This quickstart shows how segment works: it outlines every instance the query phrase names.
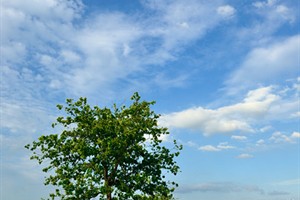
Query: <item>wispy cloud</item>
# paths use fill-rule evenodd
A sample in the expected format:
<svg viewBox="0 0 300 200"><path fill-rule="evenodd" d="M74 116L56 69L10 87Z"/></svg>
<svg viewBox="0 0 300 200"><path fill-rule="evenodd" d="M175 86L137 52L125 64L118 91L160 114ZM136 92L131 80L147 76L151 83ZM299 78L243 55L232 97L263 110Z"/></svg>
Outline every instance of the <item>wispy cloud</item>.
<svg viewBox="0 0 300 200"><path fill-rule="evenodd" d="M300 38L299 34L280 41L277 41L267 46L255 48L248 54L246 58L242 64L237 70L233 72L230 78L226 81L228 92L231 93L236 93L244 89L256 87L261 84L279 84L278 80L284 80L292 78L295 78L299 70L297 56L299 52L299 47L298 49Z"/></svg>
<svg viewBox="0 0 300 200"><path fill-rule="evenodd" d="M286 21L290 23L293 23L295 20L295 10L292 9L294 8L290 8L285 5L279 1L273 0L269 0L265 1L257 1L253 3L253 5L257 10L257 12L261 13L261 15L265 16L267 20L271 22L271 21L276 20L280 23L282 23Z"/></svg>
<svg viewBox="0 0 300 200"><path fill-rule="evenodd" d="M276 191L272 191L268 193L268 195L275 196L289 195L291 193L283 191L278 191L274 190Z"/></svg>
<svg viewBox="0 0 300 200"><path fill-rule="evenodd" d="M1 126L0 141L4 154L4 183L4 199L36 199L43 191L30 186L40 183L41 174L36 173L37 166L30 164L23 146L41 134L47 134L54 131L49 127L57 114L54 107L56 103L62 103L66 97L88 96L90 103L109 104L113 101L123 101L134 91L145 93L147 98L161 101L168 113L162 116L161 125L171 128L170 138L162 138L166 141L174 137L178 137L193 149L194 155L204 155L199 151L236 154L240 158L249 158L262 149L299 144L299 131L294 126L299 120L299 102L300 80L298 70L299 36L295 28L298 24L299 16L293 1L279 1L273 0L248 2L244 4L219 0L214 1L184 0L144 0L133 3L136 8L127 13L127 5L105 10L106 5L97 2L92 12L85 3L94 3L77 0L66 1L56 0L39 1L31 0L16 0L10 1L0 0L1 18L1 76L0 80L1 90L0 104ZM191 186L182 187L179 191L204 192L245 192L262 193L261 189L255 186L226 182L210 182ZM209 138L193 134L189 139L178 128L191 129L205 136L217 135ZM299 180L288 180L278 185L297 185ZM279 195L282 190L278 188L269 194ZM194 136L205 140L200 146ZM203 54L211 54L210 60ZM241 161L233 158L236 163ZM218 99L212 103L212 98ZM194 98L188 102L184 100ZM178 99L173 98L173 93ZM158 105L157 112L161 109ZM215 66L216 60L219 66ZM17 195L14 191L20 191Z"/></svg>
<svg viewBox="0 0 300 200"><path fill-rule="evenodd" d="M300 185L300 179L288 179L290 180L285 180L274 183L276 185L293 186L291 185Z"/></svg>
<svg viewBox="0 0 300 200"><path fill-rule="evenodd" d="M130 16L122 12L98 13L87 19L82 19L85 10L81 1L59 1L53 0L43 4L29 2L25 5L22 1L4 2L0 5L3 12L3 20L11 22L2 29L1 51L4 59L3 63L11 70L24 68L28 65L35 65L34 69L30 67L31 73L41 80L34 80L34 84L43 84L43 88L47 87L52 94L56 90L64 90L64 94L88 95L97 90L107 90L112 87L113 83L121 82L125 79L136 78L128 82L130 88L130 83L140 83L133 85L155 85L161 87L180 87L186 78L185 74L176 77L158 73L140 73L149 71L154 66L170 61L176 60L177 55L183 47L190 44L194 41L202 38L208 30L216 26L225 18L216 14L216 8L220 8L222 2L208 3L191 0L187 2L175 1L164 3L153 1L144 1L144 5L149 11L151 15L144 15L140 13ZM223 14L233 14L233 8L227 5L221 8ZM145 76L149 80L154 79L154 81L143 81ZM26 61L26 65L17 65ZM75 22L81 23L75 26ZM64 16L63 20L60 16Z"/></svg>
<svg viewBox="0 0 300 200"><path fill-rule="evenodd" d="M297 11L296 6L288 5L288 1L282 2L284 1L271 1L267 0L265 1L259 1L253 2L252 7L248 7L248 11L251 10L250 13L255 14L255 19L251 21L251 23L243 28L236 30L237 37L240 41L244 41L248 40L248 42L252 47L256 47L260 45L265 45L269 43L269 42L273 42L278 40L278 38L273 38L275 33L283 26L296 27Z"/></svg>
<svg viewBox="0 0 300 200"><path fill-rule="evenodd" d="M244 153L245 154L241 154L236 157L240 159L246 159L255 157L253 155Z"/></svg>
<svg viewBox="0 0 300 200"><path fill-rule="evenodd" d="M231 138L232 139L236 140L241 141L247 140L247 137L246 136L232 135Z"/></svg>
<svg viewBox="0 0 300 200"><path fill-rule="evenodd" d="M176 191L180 193L200 192L212 192L225 193L229 193L248 192L254 192L256 193L263 194L265 193L263 189L262 189L257 186L251 185L247 185L239 184L231 182L212 182L210 183L205 183L192 185L188 185L179 187Z"/></svg>

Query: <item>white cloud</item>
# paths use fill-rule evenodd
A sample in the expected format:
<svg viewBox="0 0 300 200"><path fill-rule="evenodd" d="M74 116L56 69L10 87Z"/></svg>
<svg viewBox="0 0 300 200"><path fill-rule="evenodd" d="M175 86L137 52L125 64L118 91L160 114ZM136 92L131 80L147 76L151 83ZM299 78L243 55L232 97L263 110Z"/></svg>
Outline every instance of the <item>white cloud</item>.
<svg viewBox="0 0 300 200"><path fill-rule="evenodd" d="M300 116L300 111L298 111L296 112L291 114L291 117L294 118L299 118Z"/></svg>
<svg viewBox="0 0 300 200"><path fill-rule="evenodd" d="M224 150L235 149L236 147L229 145L228 146L228 142L221 142L223 143L219 143L216 147L212 145L208 145L202 146L198 148L199 150L204 151L215 152Z"/></svg>
<svg viewBox="0 0 300 200"><path fill-rule="evenodd" d="M264 1L252 3L254 4L252 5L260 10L264 11L267 16L272 19L277 19L279 24L281 20L278 20L278 19L282 19L290 22L294 22L295 18L294 14L292 9L289 8L283 4L278 4L278 2L273 0L269 0L264 2L262 2Z"/></svg>
<svg viewBox="0 0 300 200"><path fill-rule="evenodd" d="M247 56L240 68L233 72L233 73L227 82L229 93L234 93L242 89L255 86L259 84L269 84L276 83L276 81L291 78L295 78L299 69L297 57L299 52L299 48L300 36L296 35L288 38L284 40L271 44L269 46L257 48L253 49Z"/></svg>
<svg viewBox="0 0 300 200"><path fill-rule="evenodd" d="M234 15L236 11L235 8L229 5L223 5L225 6L221 6L217 8L217 13L222 16L226 17L230 17Z"/></svg>
<svg viewBox="0 0 300 200"><path fill-rule="evenodd" d="M154 82L159 86L164 89L170 88L176 86L174 87L179 87L179 88L184 86L186 82L187 78L188 80L188 75L186 74L176 76L178 77L172 78L168 76L170 75L166 75L161 73L162 74L158 74L154 79Z"/></svg>
<svg viewBox="0 0 300 200"><path fill-rule="evenodd" d="M192 147L198 147L198 146L195 142L191 141L188 141L186 144L187 146Z"/></svg>
<svg viewBox="0 0 300 200"><path fill-rule="evenodd" d="M272 129L272 126L268 125L266 126L265 126L259 129L259 131L263 132L263 133L268 131Z"/></svg>
<svg viewBox="0 0 300 200"><path fill-rule="evenodd" d="M80 61L81 59L80 55L77 53L71 50L70 50L65 49L61 51L60 54L63 60L67 63L71 64L75 64L75 63Z"/></svg>
<svg viewBox="0 0 300 200"><path fill-rule="evenodd" d="M270 47L270 45L278 43L278 44L286 38L284 37L292 37L292 35L287 36L283 37L276 37L277 33L284 29L287 27L297 27L296 23L298 16L298 12L297 8L288 2L282 1L261 1L253 3L254 7L251 11L251 14L255 14L255 19L251 20L251 22L243 28L236 29L236 38L240 43L244 43L248 45L255 50L262 48L266 48ZM268 61L270 55L265 56L261 55L262 63L258 57L257 61L257 65L264 65L268 63L274 64ZM256 67L260 71L264 69L260 67ZM284 61L289 60L283 58L283 62L281 63L285 64ZM245 83L243 81L243 85L247 84L247 80ZM250 77L245 76L246 80L249 78ZM276 78L280 79L280 75ZM282 80L286 79L284 76ZM273 79L270 77L269 81ZM288 66L284 65L283 68ZM259 84L261 82L255 82ZM282 60L281 58L278 59Z"/></svg>
<svg viewBox="0 0 300 200"><path fill-rule="evenodd" d="M199 147L199 150L204 151L208 151L212 152L221 151L220 149L215 147L211 145L207 145Z"/></svg>
<svg viewBox="0 0 300 200"><path fill-rule="evenodd" d="M256 144L258 146L264 145L265 143L266 142L262 139L261 139L257 141Z"/></svg>
<svg viewBox="0 0 300 200"><path fill-rule="evenodd" d="M177 112L162 116L161 121L163 125L171 127L184 128L188 128L201 131L205 135L209 135L219 133L225 133L238 131L247 132L252 132L254 131L249 123L258 119L266 115L269 111L270 107L278 98L278 96L271 93L272 87L264 87L248 92L247 96L244 98L243 102L227 106L221 107L217 109L208 109L200 107L187 109L180 112Z"/></svg>
<svg viewBox="0 0 300 200"><path fill-rule="evenodd" d="M156 27L151 27L152 31L149 31L163 38L164 42L160 47L161 49L160 53L163 54L172 49L172 51L180 50L181 46L200 38L211 28L216 26L219 22L223 20L224 16L220 15L216 15L217 8L221 6L221 1L216 1L212 2L191 0L181 1L176 0L174 1L167 1L163 3L161 1L153 0L145 1L145 5L146 5L156 11L158 15L152 20L159 21L160 26ZM228 6L224 6L223 8L220 8L221 12L226 15L230 13L232 9Z"/></svg>
<svg viewBox="0 0 300 200"><path fill-rule="evenodd" d="M54 113L44 108L40 107L39 102L31 102L31 104L20 104L20 102L13 101L9 102L4 102L1 99L1 108L0 112L1 118L1 127L8 129L13 133L21 133L25 135L27 134L31 134L44 130L49 129L44 127L50 127L55 118Z"/></svg>
<svg viewBox="0 0 300 200"><path fill-rule="evenodd" d="M274 142L275 143L291 143L293 142L292 138L278 131L276 132L274 132L270 138L269 139L269 140Z"/></svg>
<svg viewBox="0 0 300 200"><path fill-rule="evenodd" d="M243 131L251 131L251 129L247 123L243 121L232 119L227 119L226 117L222 118L224 116L216 110L207 109L200 107L194 108L185 110L180 112L177 112L166 115L161 118L163 125L171 127L188 128L203 131L205 135L216 133L223 133L230 132L238 130Z"/></svg>
<svg viewBox="0 0 300 200"><path fill-rule="evenodd" d="M271 137L266 138L257 140L254 145L248 146L250 147L245 149L248 151L252 151L252 152L256 151L267 150L280 147L284 145L290 145L297 144L300 142L296 139L299 139L300 135L298 135L298 132L294 132L290 134L284 134L278 131L275 131L271 136Z"/></svg>
<svg viewBox="0 0 300 200"><path fill-rule="evenodd" d="M242 141L247 140L247 137L245 136L232 135L231 138L232 139Z"/></svg>
<svg viewBox="0 0 300 200"><path fill-rule="evenodd" d="M300 138L300 132L294 132L291 134L291 138Z"/></svg>
<svg viewBox="0 0 300 200"><path fill-rule="evenodd" d="M140 39L143 34L140 27L136 23L131 21L127 16L120 13L114 14L101 14L91 20L81 29L76 31L70 41L76 50L76 51L81 53L81 56L75 55L75 59L79 59L81 57L80 62L71 71L70 75L65 78L68 87L77 93L82 94L92 92L98 88L107 88L116 81L142 69L140 69L135 60L134 55L128 56L132 52L136 51L136 49L129 49L130 44Z"/></svg>
<svg viewBox="0 0 300 200"><path fill-rule="evenodd" d="M241 154L237 156L237 158L242 159L254 158L253 157L253 155L249 154Z"/></svg>
<svg viewBox="0 0 300 200"><path fill-rule="evenodd" d="M258 1L253 3L253 7L254 6L258 8L268 7L273 6L276 2L276 0L269 0L265 1Z"/></svg>
<svg viewBox="0 0 300 200"><path fill-rule="evenodd" d="M137 74L148 70L147 65L157 65L174 60L182 47L204 36L208 30L218 25L223 18L214 14L216 7L220 6L220 2L210 3L191 0L187 2L175 1L164 3L154 1L144 2L146 9L151 8L155 15L136 15L130 16L120 12L96 14L80 23L80 25L75 25L74 20L80 20L83 15L84 7L81 1L68 1L48 0L44 3L33 1L26 2L18 0L12 2L8 0L0 5L3 12L3 20L8 21L1 31L2 35L1 50L5 58L3 63L9 63L8 67L17 68L12 64L25 62L31 64L36 61L27 58L39 59L42 66L36 66L42 77L46 77L47 86L57 90L59 84L64 87L66 94L87 96L97 90L105 92L103 88L109 88L115 83L135 74L136 79L127 81L137 86L146 85L155 85L161 87L181 87L187 76L158 79L161 75L148 73L148 76L153 76L158 78L146 78L153 81L143 81Z"/></svg>
<svg viewBox="0 0 300 200"><path fill-rule="evenodd" d="M232 149L236 148L234 146L228 145L228 142L224 142L220 143L217 147L217 148L223 150Z"/></svg>

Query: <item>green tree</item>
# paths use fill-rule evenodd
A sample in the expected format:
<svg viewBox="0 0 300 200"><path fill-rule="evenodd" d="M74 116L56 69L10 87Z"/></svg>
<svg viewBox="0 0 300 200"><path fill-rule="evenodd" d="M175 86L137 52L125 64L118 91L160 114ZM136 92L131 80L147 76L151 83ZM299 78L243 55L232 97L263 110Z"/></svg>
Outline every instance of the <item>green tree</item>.
<svg viewBox="0 0 300 200"><path fill-rule="evenodd" d="M178 185L174 182L166 181L165 174L168 173L175 175L179 172L179 167L174 159L178 156L182 146L177 144L174 139L174 145L171 150L162 144L161 136L169 134L167 128L157 126L160 115L154 113L150 108L155 102L140 101L140 96L136 93L131 97L132 103L128 108L125 105L118 108L115 103L112 109L95 107L88 106L86 98L81 98L75 102L71 99L66 99L66 106L61 105L57 105L59 110L65 110L66 116L57 118L57 122L53 123L52 126L62 125L63 129L60 134L43 135L36 141L25 146L33 152L31 159L37 160L39 164L45 163L44 172L49 172L50 175L45 178L45 185L53 185L58 188L50 195L51 199L58 197L61 199L73 200L104 199L110 200L115 199L152 200L163 199L172 199L174 190Z"/></svg>

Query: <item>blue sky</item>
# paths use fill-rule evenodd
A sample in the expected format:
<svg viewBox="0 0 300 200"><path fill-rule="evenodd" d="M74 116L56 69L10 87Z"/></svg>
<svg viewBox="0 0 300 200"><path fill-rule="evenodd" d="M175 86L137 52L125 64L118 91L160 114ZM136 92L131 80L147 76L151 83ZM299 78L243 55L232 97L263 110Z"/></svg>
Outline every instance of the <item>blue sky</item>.
<svg viewBox="0 0 300 200"><path fill-rule="evenodd" d="M144 100L154 100L158 103L152 108L163 115L158 123L169 128L171 134L165 140L165 145L174 138L185 146L178 160L182 172L175 177L169 177L180 183L175 195L180 200L202 199L219 200L299 200L300 176L300 104L299 100L300 82L300 67L299 0L260 0L256 1L224 0L205 1L201 0L137 0L111 1L98 0L67 1L55 0L1 0L1 132L1 200L30 200L45 197L51 188L43 186L43 174L39 165L28 159L29 153L22 147L41 135L56 132L51 129L51 124L60 113L56 111L55 104L63 103L66 98L87 97L91 105L110 106L115 102L120 105L129 102L130 96L137 90Z"/></svg>

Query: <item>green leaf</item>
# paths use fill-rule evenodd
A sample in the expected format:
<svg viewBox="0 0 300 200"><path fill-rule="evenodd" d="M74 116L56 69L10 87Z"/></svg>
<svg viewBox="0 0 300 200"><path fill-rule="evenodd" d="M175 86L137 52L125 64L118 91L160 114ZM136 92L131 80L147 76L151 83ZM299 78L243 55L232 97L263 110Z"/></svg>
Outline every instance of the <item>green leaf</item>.
<svg viewBox="0 0 300 200"><path fill-rule="evenodd" d="M97 106L92 107L87 104L87 98L81 97L77 102L70 99L66 99L66 105L56 105L60 111L64 107L65 115L57 118L57 122L53 123L52 126L61 125L65 127L60 134L41 135L37 141L26 145L25 148L33 152L31 159L35 160L40 164L47 165L43 169L44 173L49 173L49 176L45 178L45 185L51 184L56 187L54 192L48 195L53 199L57 197L61 199L91 199L97 197L101 199L107 199L111 196L115 199L151 199L153 200L172 199L173 188L179 186L174 182L168 182L163 174L168 173L176 175L179 171L179 167L173 158L180 155L181 145L177 145L176 140L174 142L174 147L169 149L165 147L159 138L164 135L169 134L167 128L159 127L157 121L160 115L151 110L150 106L156 102L141 101L141 96L135 92L131 98L133 104L118 107L114 103L112 110L105 107L101 109Z"/></svg>

